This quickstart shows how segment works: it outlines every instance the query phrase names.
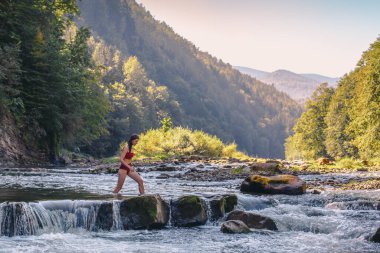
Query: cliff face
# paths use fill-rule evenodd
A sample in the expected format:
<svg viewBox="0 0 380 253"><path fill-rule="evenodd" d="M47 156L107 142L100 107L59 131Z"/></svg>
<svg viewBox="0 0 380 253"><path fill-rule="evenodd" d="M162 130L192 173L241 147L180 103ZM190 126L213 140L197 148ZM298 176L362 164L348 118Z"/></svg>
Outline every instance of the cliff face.
<svg viewBox="0 0 380 253"><path fill-rule="evenodd" d="M27 148L28 144L23 141L21 137L22 136L13 119L9 114L5 114L0 117L0 166L13 166L23 164L32 164L36 163L39 159L46 159L39 154L34 150L35 146L33 145L29 148Z"/></svg>

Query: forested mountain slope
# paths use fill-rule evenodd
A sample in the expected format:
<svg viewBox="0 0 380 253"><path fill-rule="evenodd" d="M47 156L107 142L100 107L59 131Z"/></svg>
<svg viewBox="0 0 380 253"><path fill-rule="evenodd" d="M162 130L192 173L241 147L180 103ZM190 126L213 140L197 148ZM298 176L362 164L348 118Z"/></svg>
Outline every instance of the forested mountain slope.
<svg viewBox="0 0 380 253"><path fill-rule="evenodd" d="M148 104L156 104L156 98L148 99L144 90L152 82L161 89L165 89L166 99L160 100L167 105L159 107L163 115L172 117L174 125L188 126L216 135L226 142L236 141L238 148L254 155L269 157L284 157L283 144L301 110L297 103L284 93L277 91L273 86L267 85L247 75L242 74L231 66L204 52L199 51L195 45L178 35L165 23L156 21L149 12L132 0L84 0L78 2L81 14L80 18L76 21L77 25L89 27L94 38L90 45L95 62L105 67L103 80L105 87L114 87L116 82L132 97L125 108L109 118L117 117L119 122L125 121L117 129L119 137L124 133L125 137L132 131L144 131L159 124L160 116L144 117L152 112L146 109ZM144 76L145 82L136 86L137 79L131 83L129 76L136 69L140 69L139 73ZM116 130L115 124L112 129Z"/></svg>

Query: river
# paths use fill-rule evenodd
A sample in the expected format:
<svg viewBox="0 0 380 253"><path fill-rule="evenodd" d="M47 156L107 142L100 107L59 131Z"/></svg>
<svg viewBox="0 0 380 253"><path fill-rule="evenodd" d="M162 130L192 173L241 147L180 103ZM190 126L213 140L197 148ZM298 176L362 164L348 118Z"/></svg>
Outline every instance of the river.
<svg viewBox="0 0 380 253"><path fill-rule="evenodd" d="M208 221L205 225L189 228L178 228L170 225L158 230L121 230L118 224L118 218L115 213L111 231L95 231L91 229L97 205L103 200L112 201L115 208L121 201L110 194L117 181L117 174L89 174L87 168L23 168L0 169L0 222L7 214L3 207L11 202L21 203L21 208L46 216L48 221L42 230L37 228L33 233L27 231L26 235L0 236L0 252L309 252L380 252L380 244L368 242L367 237L375 232L376 228L380 227L380 211L359 204L365 202L376 203L380 202L380 190L371 190L343 191L328 189L320 194L309 193L297 196L277 195L257 195L243 194L239 192L240 179L217 182L195 182L173 177L165 179L156 179L163 172L153 171L139 172L144 179L146 193L160 194L162 198L168 201L183 195L192 194L198 195L206 199L212 195L229 193L238 194L238 209L246 210L271 217L275 222L279 230L275 232L257 230L248 234L225 234L219 231L222 220L212 222ZM121 193L128 196L138 194L137 184L131 179L127 178ZM326 181L329 176L340 177L349 177L353 174L335 174L333 175L305 175L300 177L306 181L313 180L318 177ZM187 163L179 165L177 171L164 172L172 176L199 165L196 163ZM358 203L350 208L327 208L326 205L335 202ZM35 222L27 216L25 222ZM75 210L74 213L67 212L68 209ZM204 166L205 170L215 168ZM81 216L82 222L77 221Z"/></svg>

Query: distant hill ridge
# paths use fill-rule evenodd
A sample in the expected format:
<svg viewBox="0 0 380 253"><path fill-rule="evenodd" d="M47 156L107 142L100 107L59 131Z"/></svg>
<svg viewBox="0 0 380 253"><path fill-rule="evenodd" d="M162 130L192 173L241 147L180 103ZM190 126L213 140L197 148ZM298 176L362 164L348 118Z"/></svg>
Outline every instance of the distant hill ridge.
<svg viewBox="0 0 380 253"><path fill-rule="evenodd" d="M238 66L234 66L234 68L259 80L265 83L269 84L273 84L277 89L286 93L292 98L301 103L304 103L306 99L310 97L313 92L320 84L325 82L332 87L336 87L338 82L340 78L323 76L324 75L310 73L304 74L298 74L287 70L281 69L272 72L268 72L250 68Z"/></svg>

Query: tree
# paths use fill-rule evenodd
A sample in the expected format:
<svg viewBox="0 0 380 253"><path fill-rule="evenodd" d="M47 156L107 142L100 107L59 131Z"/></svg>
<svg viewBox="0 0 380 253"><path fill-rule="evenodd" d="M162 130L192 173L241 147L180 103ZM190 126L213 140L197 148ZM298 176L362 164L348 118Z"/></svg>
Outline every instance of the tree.
<svg viewBox="0 0 380 253"><path fill-rule="evenodd" d="M329 87L326 83L322 83L313 93L311 98L306 103L305 111L297 121L293 129L294 135L288 138L286 142L286 153L288 158L294 158L290 156L298 155L300 158L307 159L315 159L322 156L326 156L327 154L326 148L324 143L325 137L325 129L326 127L325 118L331 98L334 92L334 89Z"/></svg>

